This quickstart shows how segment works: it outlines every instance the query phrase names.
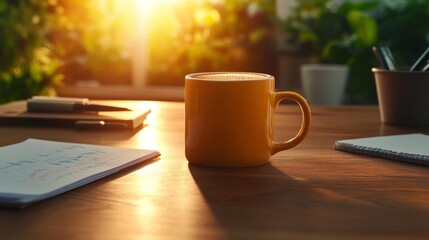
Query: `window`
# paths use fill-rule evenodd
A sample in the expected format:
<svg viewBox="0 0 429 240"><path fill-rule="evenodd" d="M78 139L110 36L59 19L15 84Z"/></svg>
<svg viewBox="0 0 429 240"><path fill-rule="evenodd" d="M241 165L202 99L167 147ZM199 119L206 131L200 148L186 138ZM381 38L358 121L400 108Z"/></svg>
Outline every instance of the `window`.
<svg viewBox="0 0 429 240"><path fill-rule="evenodd" d="M60 28L54 35L55 43L58 48L57 51L64 62L63 72L65 76L64 84L57 89L58 95L97 98L126 99L155 99L178 100L183 99L183 87L166 86L160 87L147 85L147 73L149 52L148 43L149 22L154 1L126 1L102 0L100 1L90 1L82 2L62 1L64 8L64 21Z"/></svg>
<svg viewBox="0 0 429 240"><path fill-rule="evenodd" d="M264 11L274 11L274 1L258 5L251 0L237 1L209 0L182 0L124 1L106 0L77 2L69 0L63 0L66 28L55 35L61 50L61 57L67 61L64 71L66 77L64 86L58 88L58 94L66 96L83 96L92 98L137 99L158 99L179 100L183 99L184 76L190 72L213 71L257 71L273 73L276 66L270 60L275 59L274 45L272 41L274 33L268 16Z"/></svg>

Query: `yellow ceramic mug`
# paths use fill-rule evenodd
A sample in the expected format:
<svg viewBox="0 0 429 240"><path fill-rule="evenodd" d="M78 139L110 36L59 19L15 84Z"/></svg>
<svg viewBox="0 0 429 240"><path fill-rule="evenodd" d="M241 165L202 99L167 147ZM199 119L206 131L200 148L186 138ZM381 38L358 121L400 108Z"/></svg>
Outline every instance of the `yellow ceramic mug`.
<svg viewBox="0 0 429 240"><path fill-rule="evenodd" d="M272 155L280 151L294 147L304 139L310 126L311 114L309 106L304 98L295 92L275 92L274 77L268 74L240 72L210 72L189 74L185 78L185 122L186 126L185 139L185 146L186 157L190 163L198 165L218 167L244 167L261 165L267 163ZM273 135L274 112L276 107L282 99L293 99L300 105L302 112L302 122L300 130L295 137L285 142L274 142Z"/></svg>

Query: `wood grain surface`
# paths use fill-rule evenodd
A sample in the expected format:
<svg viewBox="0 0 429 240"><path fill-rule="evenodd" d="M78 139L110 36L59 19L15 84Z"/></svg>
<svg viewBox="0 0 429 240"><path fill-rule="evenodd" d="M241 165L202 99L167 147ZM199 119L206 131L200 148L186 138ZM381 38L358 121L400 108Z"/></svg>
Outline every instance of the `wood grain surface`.
<svg viewBox="0 0 429 240"><path fill-rule="evenodd" d="M87 131L50 127L38 127L0 126L0 147L30 138L159 150L162 156L154 161L136 166L80 188L35 204L21 210L0 208L0 239L241 239L429 239L429 168L415 165L351 154L333 150L335 140L373 136L419 132L429 133L427 129L400 128L381 123L377 106L364 106L312 107L312 124L307 138L297 147L274 155L269 164L257 167L232 169L200 167L189 165L184 155L184 104L179 102L146 102L153 108L144 128L136 132L118 131ZM295 134L300 125L301 117L299 108L294 105L284 104L277 109L275 136L277 140L285 140Z"/></svg>

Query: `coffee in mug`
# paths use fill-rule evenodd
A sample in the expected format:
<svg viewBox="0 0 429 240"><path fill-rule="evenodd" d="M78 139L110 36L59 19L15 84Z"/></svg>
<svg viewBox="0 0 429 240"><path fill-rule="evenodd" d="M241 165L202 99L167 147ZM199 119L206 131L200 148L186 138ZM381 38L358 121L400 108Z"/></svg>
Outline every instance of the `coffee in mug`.
<svg viewBox="0 0 429 240"><path fill-rule="evenodd" d="M189 74L185 78L185 151L186 157L190 163L198 165L216 167L244 167L261 165L269 162L270 157L276 153L293 147L300 143L305 137L310 126L311 114L309 106L304 98L297 93L288 91L280 92L275 92L275 81L273 76L267 74L243 72L209 72ZM277 142L273 140L274 116L275 108L282 99L292 99L300 105L302 112L302 121L300 130L295 137L284 142Z"/></svg>

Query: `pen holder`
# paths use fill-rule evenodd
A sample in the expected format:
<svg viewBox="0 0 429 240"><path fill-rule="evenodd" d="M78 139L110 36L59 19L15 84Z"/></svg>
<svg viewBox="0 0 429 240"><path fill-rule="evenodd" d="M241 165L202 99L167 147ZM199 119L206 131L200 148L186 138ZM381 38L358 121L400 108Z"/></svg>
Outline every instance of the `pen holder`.
<svg viewBox="0 0 429 240"><path fill-rule="evenodd" d="M428 109L429 103L429 72L392 71L381 69L373 68L372 71L374 73L381 120L383 122L394 125L412 127L429 127L429 113Z"/></svg>

